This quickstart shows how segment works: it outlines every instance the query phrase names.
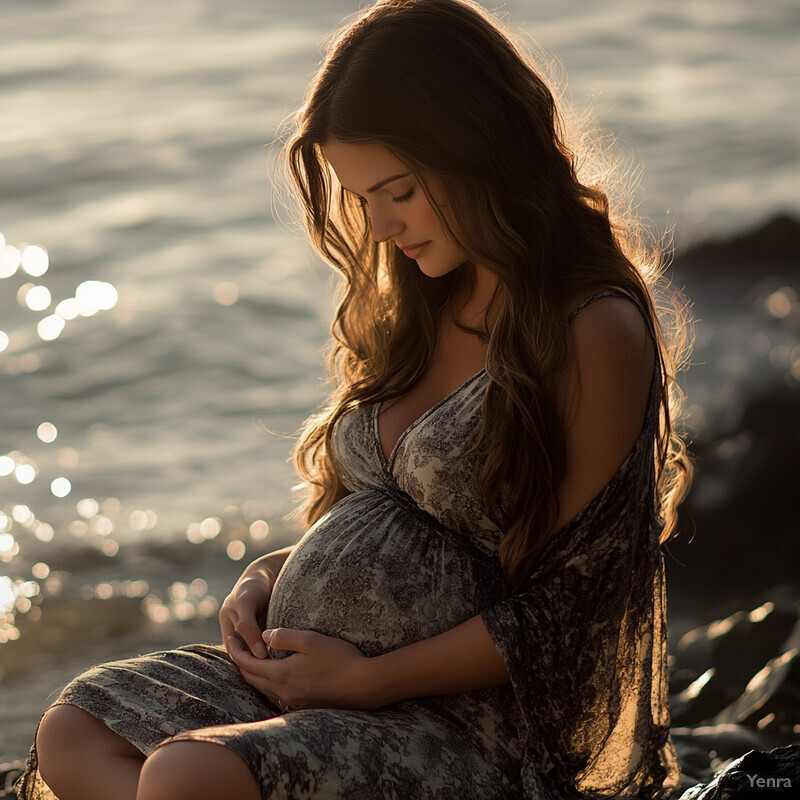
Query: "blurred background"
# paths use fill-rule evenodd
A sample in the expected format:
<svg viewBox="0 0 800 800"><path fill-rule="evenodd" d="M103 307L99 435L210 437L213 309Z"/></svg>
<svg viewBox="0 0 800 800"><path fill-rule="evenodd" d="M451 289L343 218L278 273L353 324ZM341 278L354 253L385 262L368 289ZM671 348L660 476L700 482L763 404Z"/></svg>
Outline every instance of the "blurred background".
<svg viewBox="0 0 800 800"><path fill-rule="evenodd" d="M310 251L300 231L274 219L275 133L299 103L321 59L323 38L363 4L352 0L172 0L5 0L0 31L0 701L0 757L24 757L41 710L68 678L92 663L192 641L217 641L217 607L248 560L299 538L280 521L291 508L296 475L287 460L297 428L327 395L323 359L331 312L332 274ZM687 394L686 428L698 457L698 479L683 516L683 535L668 558L671 641L693 625L797 586L797 462L800 371L798 248L800 165L800 7L792 0L675 0L669 3L510 0L502 6L484 3L567 81L576 111L591 110L616 143L624 167L637 178L639 211L655 233L674 230L674 279L694 304L696 342L691 370L680 380Z"/></svg>

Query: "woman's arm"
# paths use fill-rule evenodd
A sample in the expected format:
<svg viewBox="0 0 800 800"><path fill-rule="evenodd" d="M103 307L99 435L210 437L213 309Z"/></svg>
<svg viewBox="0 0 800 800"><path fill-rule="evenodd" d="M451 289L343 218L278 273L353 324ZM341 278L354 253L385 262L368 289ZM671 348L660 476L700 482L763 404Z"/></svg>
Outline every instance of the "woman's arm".
<svg viewBox="0 0 800 800"><path fill-rule="evenodd" d="M286 658L257 659L232 636L226 643L229 652L248 682L267 696L293 709L337 707L371 710L408 698L473 690L506 682L508 678L503 662L480 617L476 616L446 632L375 657L365 657L353 644L312 631L282 628L264 632L264 636L272 649L295 651Z"/></svg>
<svg viewBox="0 0 800 800"><path fill-rule="evenodd" d="M371 709L409 698L476 690L504 683L509 680L505 666L480 616L476 616L443 633L370 659L362 691Z"/></svg>

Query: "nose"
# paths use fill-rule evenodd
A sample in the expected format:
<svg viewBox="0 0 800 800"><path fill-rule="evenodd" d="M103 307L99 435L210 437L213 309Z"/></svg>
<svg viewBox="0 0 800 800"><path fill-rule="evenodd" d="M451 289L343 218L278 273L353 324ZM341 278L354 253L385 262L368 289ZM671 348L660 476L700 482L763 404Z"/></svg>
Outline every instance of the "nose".
<svg viewBox="0 0 800 800"><path fill-rule="evenodd" d="M383 242L399 235L405 228L404 224L391 207L380 209L368 207L368 213L370 218L372 238L377 242Z"/></svg>

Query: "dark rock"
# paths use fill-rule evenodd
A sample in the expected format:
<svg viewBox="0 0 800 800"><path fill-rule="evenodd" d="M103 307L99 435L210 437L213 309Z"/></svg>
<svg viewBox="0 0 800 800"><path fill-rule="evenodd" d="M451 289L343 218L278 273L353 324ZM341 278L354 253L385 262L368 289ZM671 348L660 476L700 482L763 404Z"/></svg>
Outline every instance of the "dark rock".
<svg viewBox="0 0 800 800"><path fill-rule="evenodd" d="M16 793L13 788L13 785L23 772L25 765L23 761L14 761L10 762L0 763L0 798L16 798Z"/></svg>
<svg viewBox="0 0 800 800"><path fill-rule="evenodd" d="M676 255L674 262L676 266L700 265L704 271L713 272L722 269L728 270L734 265L744 265L756 269L766 264L786 267L791 270L800 270L800 221L786 214L778 214L759 227L726 240L711 240L691 247L684 252Z"/></svg>
<svg viewBox="0 0 800 800"><path fill-rule="evenodd" d="M739 757L744 753L753 749L770 749L788 743L773 734L739 724L727 723L689 727L672 727L670 734L680 756L679 742L684 749L694 748L706 752L709 768L713 768L713 762L725 761ZM696 754L691 757L691 762L702 766L702 761Z"/></svg>
<svg viewBox="0 0 800 800"><path fill-rule="evenodd" d="M767 751L751 750L722 769L709 783L696 786L689 789L680 796L680 800L734 800L738 798L780 800L787 798L800 798L800 745L790 745Z"/></svg>
<svg viewBox="0 0 800 800"><path fill-rule="evenodd" d="M716 669L711 667L680 693L671 696L670 700L672 725L690 725L710 721L728 701L720 682L716 676Z"/></svg>
<svg viewBox="0 0 800 800"><path fill-rule="evenodd" d="M722 723L730 722L751 725L758 725L761 729L770 726L780 730L791 730L800 718L800 649L795 648L772 660L751 680L743 694L731 705L716 716L715 721Z"/></svg>
<svg viewBox="0 0 800 800"><path fill-rule="evenodd" d="M685 676L694 674L698 678L711 668L715 670L713 681L718 695L727 703L734 701L744 690L750 680L770 659L784 652L782 645L797 624L797 615L792 607L776 607L775 603L769 602L749 612L738 611L727 617L689 631L678 641L675 651L675 669ZM691 690L687 688L681 695L691 694Z"/></svg>
<svg viewBox="0 0 800 800"><path fill-rule="evenodd" d="M733 588L737 595L732 599L740 609L754 593L777 584L793 584L796 588L796 597L800 597L797 565L800 561L800 505L793 500L797 493L798 457L800 450L800 389L789 387L781 381L760 389L743 402L737 418L732 420L709 441L692 443L697 466L694 484L680 512L680 536L667 545L667 595L719 597L721 591Z"/></svg>

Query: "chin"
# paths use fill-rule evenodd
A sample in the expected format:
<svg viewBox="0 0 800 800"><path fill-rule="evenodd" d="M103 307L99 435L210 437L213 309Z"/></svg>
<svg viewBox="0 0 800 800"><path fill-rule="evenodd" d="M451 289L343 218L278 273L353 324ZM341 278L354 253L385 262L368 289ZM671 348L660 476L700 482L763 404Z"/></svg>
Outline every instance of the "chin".
<svg viewBox="0 0 800 800"><path fill-rule="evenodd" d="M421 260L417 262L420 270L426 275L431 278L438 278L449 274L463 265L466 260L461 260L457 262L452 262L448 264L426 264Z"/></svg>

